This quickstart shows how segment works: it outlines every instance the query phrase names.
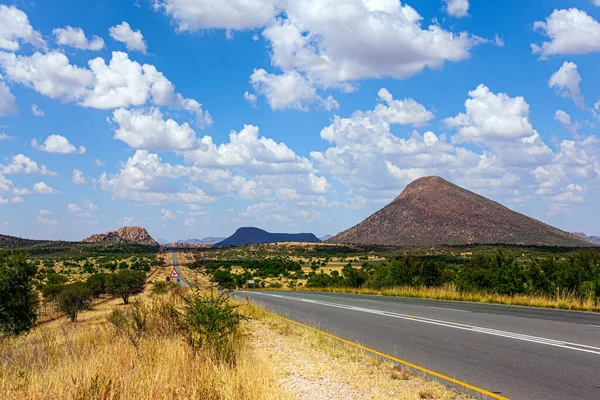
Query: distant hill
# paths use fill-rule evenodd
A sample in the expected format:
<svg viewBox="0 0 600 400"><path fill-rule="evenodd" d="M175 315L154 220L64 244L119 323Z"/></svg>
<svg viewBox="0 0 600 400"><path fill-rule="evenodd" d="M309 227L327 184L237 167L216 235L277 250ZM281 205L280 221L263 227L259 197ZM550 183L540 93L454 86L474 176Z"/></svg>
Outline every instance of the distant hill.
<svg viewBox="0 0 600 400"><path fill-rule="evenodd" d="M227 238L223 237L205 237L201 239L194 238L192 239L182 240L178 240L177 243L184 243L193 245L197 245L206 244L213 245Z"/></svg>
<svg viewBox="0 0 600 400"><path fill-rule="evenodd" d="M328 234L324 236L318 239L322 240L320 241L325 241L333 237L333 236Z"/></svg>
<svg viewBox="0 0 600 400"><path fill-rule="evenodd" d="M152 238L144 228L131 226L121 228L116 231L109 232L102 234L95 234L81 241L85 243L110 243L127 242L151 246L159 246L159 243Z"/></svg>
<svg viewBox="0 0 600 400"><path fill-rule="evenodd" d="M24 248L30 246L46 243L48 243L51 241L39 240L25 239L23 238L5 235L0 235L0 249L13 249Z"/></svg>
<svg viewBox="0 0 600 400"><path fill-rule="evenodd" d="M166 245L171 243L172 242L162 238L156 238L155 241L157 242L161 245Z"/></svg>
<svg viewBox="0 0 600 400"><path fill-rule="evenodd" d="M357 225L329 239L328 243L368 244L414 246L454 245L477 244L512 244L575 247L588 247L589 243L573 235L511 210L500 204L455 185L439 177L432 176L418 179L409 184L395 200Z"/></svg>
<svg viewBox="0 0 600 400"><path fill-rule="evenodd" d="M284 242L306 242L315 243L322 242L314 234L310 233L286 234L288 233L270 233L261 229L252 227L241 227L233 235L224 240L213 245L213 247L232 246L258 244Z"/></svg>
<svg viewBox="0 0 600 400"><path fill-rule="evenodd" d="M584 233L578 232L573 232L572 234L596 246L600 246L600 236L588 236Z"/></svg>

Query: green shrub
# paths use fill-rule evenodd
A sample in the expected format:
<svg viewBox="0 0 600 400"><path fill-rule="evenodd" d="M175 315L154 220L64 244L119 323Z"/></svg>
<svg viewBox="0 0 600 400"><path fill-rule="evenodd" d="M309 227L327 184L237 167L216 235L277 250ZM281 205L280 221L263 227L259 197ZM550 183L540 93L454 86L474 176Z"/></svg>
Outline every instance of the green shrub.
<svg viewBox="0 0 600 400"><path fill-rule="evenodd" d="M27 260L28 256L25 252L9 252L5 250L0 250L0 333L11 335L16 335L24 333L30 330L35 323L37 315L38 300L38 296L35 291L34 280L37 274L37 266Z"/></svg>
<svg viewBox="0 0 600 400"><path fill-rule="evenodd" d="M62 291L57 296L58 309L69 318L73 322L77 321L78 312L88 309L92 298L92 292L86 284L82 282L78 282L66 285L65 285Z"/></svg>
<svg viewBox="0 0 600 400"><path fill-rule="evenodd" d="M106 273L100 273L94 274L89 276L86 282L91 291L93 296L97 297L108 292L108 283L111 275Z"/></svg>
<svg viewBox="0 0 600 400"><path fill-rule="evenodd" d="M174 282L166 281L155 281L152 286L151 293L155 295L162 295L166 294L177 286Z"/></svg>
<svg viewBox="0 0 600 400"><path fill-rule="evenodd" d="M212 355L219 361L230 363L235 362L235 351L234 344L242 317L236 310L236 306L232 304L228 295L224 293L216 294L212 292L208 294L196 292L183 298L184 303L183 310L183 330L188 341L193 348L202 348Z"/></svg>

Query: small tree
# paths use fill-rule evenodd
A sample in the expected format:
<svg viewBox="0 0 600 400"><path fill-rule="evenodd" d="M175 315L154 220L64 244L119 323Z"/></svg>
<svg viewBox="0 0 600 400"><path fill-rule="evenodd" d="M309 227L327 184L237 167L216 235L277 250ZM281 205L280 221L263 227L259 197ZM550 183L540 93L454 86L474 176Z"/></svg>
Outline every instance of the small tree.
<svg viewBox="0 0 600 400"><path fill-rule="evenodd" d="M104 273L100 273L89 276L86 282L92 293L93 297L98 297L103 294L107 293L108 282L110 278L110 274Z"/></svg>
<svg viewBox="0 0 600 400"><path fill-rule="evenodd" d="M62 291L57 296L58 307L60 311L68 317L69 317L72 322L76 321L79 312L88 308L90 304L92 296L92 292L86 284L82 282L77 282L71 284L65 285Z"/></svg>
<svg viewBox="0 0 600 400"><path fill-rule="evenodd" d="M37 265L28 261L26 252L9 252L5 250L0 250L0 333L15 335L29 331L36 321L38 301L38 297L34 289L34 279L37 273Z"/></svg>
<svg viewBox="0 0 600 400"><path fill-rule="evenodd" d="M142 271L126 270L124 269L112 274L109 279L107 287L108 293L116 297L122 297L124 304L128 304L130 296L138 294L143 291L146 277L146 274Z"/></svg>

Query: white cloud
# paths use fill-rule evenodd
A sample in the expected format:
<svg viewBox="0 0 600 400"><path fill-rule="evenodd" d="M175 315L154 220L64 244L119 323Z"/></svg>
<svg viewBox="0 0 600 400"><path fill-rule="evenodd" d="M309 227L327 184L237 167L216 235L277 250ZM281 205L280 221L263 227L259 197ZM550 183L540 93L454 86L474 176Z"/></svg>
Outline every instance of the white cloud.
<svg viewBox="0 0 600 400"><path fill-rule="evenodd" d="M154 0L154 9L164 11L167 15L171 16L178 26L178 31L192 31L204 29L220 28L238 30L258 28L263 26L277 14L281 0L233 0L211 1L169 0Z"/></svg>
<svg viewBox="0 0 600 400"><path fill-rule="evenodd" d="M194 162L197 166L206 167L238 167L248 170L253 170L265 174L299 173L312 171L312 166L308 160L297 155L283 143L277 143L273 139L259 136L259 128L252 125L245 125L243 129L238 132L233 131L229 134L230 139L229 143L225 143L218 146L214 144L210 136L206 136L199 140L198 148L184 153L186 159Z"/></svg>
<svg viewBox="0 0 600 400"><path fill-rule="evenodd" d="M422 28L423 17L414 9L397 1L377 1L347 0L341 13L338 2L323 2L316 7L313 2L287 2L285 10L287 18L282 18L270 23L262 34L271 44L271 63L285 72L296 70L305 74L311 84L326 87L335 86L360 79L390 77L401 79L418 74L425 68L439 69L448 61L460 61L469 57L470 49L483 40L463 32L455 33L445 30L437 22Z"/></svg>
<svg viewBox="0 0 600 400"><path fill-rule="evenodd" d="M0 75L0 116L13 115L18 113L18 108L16 104L16 98L11 92L9 88L2 79L2 75Z"/></svg>
<svg viewBox="0 0 600 400"><path fill-rule="evenodd" d="M142 34L140 30L133 31L130 26L127 22L123 21L122 23L109 28L109 33L111 37L117 41L124 43L126 47L130 51L139 51L145 54L147 51L147 46Z"/></svg>
<svg viewBox="0 0 600 400"><path fill-rule="evenodd" d="M578 123L574 123L571 118L569 114L562 110L556 110L554 119L558 121L570 132L574 134L576 134L581 125Z"/></svg>
<svg viewBox="0 0 600 400"><path fill-rule="evenodd" d="M311 104L315 104L327 110L338 108L339 104L330 96L324 99L319 96L315 87L311 86L310 82L295 71L289 72L278 75L268 73L263 69L255 69L249 80L257 94L265 96L269 105L273 110L296 109L307 111L307 106ZM256 95L252 101L256 102Z"/></svg>
<svg viewBox="0 0 600 400"><path fill-rule="evenodd" d="M0 141L5 140L12 140L12 137L8 135L7 134L2 132L1 134L0 132Z"/></svg>
<svg viewBox="0 0 600 400"><path fill-rule="evenodd" d="M87 94L87 87L93 84L94 76L89 70L71 65L66 55L55 51L44 54L37 52L30 56L18 56L12 53L0 52L0 65L5 70L7 78L27 86L48 97L65 101L74 101Z"/></svg>
<svg viewBox="0 0 600 400"><path fill-rule="evenodd" d="M592 4L596 5L594 6L599 6L600 8L600 0L592 0Z"/></svg>
<svg viewBox="0 0 600 400"><path fill-rule="evenodd" d="M87 50L96 51L104 49L104 40L100 37L94 35L92 39L88 41L82 28L67 26L64 28L57 28L53 30L53 35L54 33L56 43L63 46L68 46L83 50Z"/></svg>
<svg viewBox="0 0 600 400"><path fill-rule="evenodd" d="M458 135L452 139L458 142L484 143L488 141L508 141L530 137L535 133L529 120L529 105L522 96L512 98L504 93L495 94L482 84L474 90L469 92L470 99L465 102L466 113L461 113L456 116L443 120L447 125L458 129Z"/></svg>
<svg viewBox="0 0 600 400"><path fill-rule="evenodd" d="M19 41L29 43L35 46L44 48L46 45L41 34L33 29L29 22L27 14L13 6L0 5L0 49L12 51L16 51L20 49Z"/></svg>
<svg viewBox="0 0 600 400"><path fill-rule="evenodd" d="M13 182L6 178L0 174L0 194L7 195L18 196L25 195L30 193L28 189L20 188L15 188Z"/></svg>
<svg viewBox="0 0 600 400"><path fill-rule="evenodd" d="M424 124L434 118L434 114L423 106L412 99L395 100L390 92L387 89L383 88L378 91L378 98L386 103L388 105L378 104L373 111L379 118L391 124L412 125L419 126Z"/></svg>
<svg viewBox="0 0 600 400"><path fill-rule="evenodd" d="M202 105L193 99L187 98L176 92L173 84L160 72L153 65L147 64L142 65L129 59L128 54L121 52L114 52L108 65L100 56L88 62L89 69L72 65L64 54L54 51L46 54L36 53L30 56L20 56L10 53L0 52L0 66L4 68L8 79L25 85L48 97L61 99L63 101L77 101L81 106L102 109L110 109L143 105L150 102L157 106L167 106L172 108L185 110L193 114L200 126L208 126L213 122L210 114L202 109Z"/></svg>
<svg viewBox="0 0 600 400"><path fill-rule="evenodd" d="M548 86L555 89L557 93L564 97L572 99L580 108L584 108L584 103L579 84L581 83L581 78L578 72L577 65L571 62L564 62L560 69L552 75L548 82Z"/></svg>
<svg viewBox="0 0 600 400"><path fill-rule="evenodd" d="M445 9L448 14L455 17L464 17L468 15L469 4L469 0L441 0L445 5Z"/></svg>
<svg viewBox="0 0 600 400"><path fill-rule="evenodd" d="M281 215L282 214L274 214L270 216L270 219L272 219L279 223L289 223L292 221L289 217Z"/></svg>
<svg viewBox="0 0 600 400"><path fill-rule="evenodd" d="M51 215L52 213L51 211L43 209L40 209L39 212L40 215Z"/></svg>
<svg viewBox="0 0 600 400"><path fill-rule="evenodd" d="M11 202L14 204L19 204L24 203L24 199L23 198L19 196L16 196L12 198Z"/></svg>
<svg viewBox="0 0 600 400"><path fill-rule="evenodd" d="M0 165L0 173L7 174L32 174L47 175L52 176L57 175L56 172L50 170L44 165L39 166L36 162L32 160L28 157L22 154L18 154L10 158L10 163L6 165Z"/></svg>
<svg viewBox="0 0 600 400"><path fill-rule="evenodd" d="M114 138L125 142L131 149L140 149L166 151L190 150L196 146L196 133L187 123L179 124L172 119L164 120L162 114L158 108L151 109L149 113L145 113L141 111L131 111L121 108L114 111L112 120L119 125L115 131Z"/></svg>
<svg viewBox="0 0 600 400"><path fill-rule="evenodd" d="M257 98L258 97L254 94L252 94L247 91L244 94L244 99L254 106L256 106Z"/></svg>
<svg viewBox="0 0 600 400"><path fill-rule="evenodd" d="M548 37L550 41L545 42L540 46L536 44L530 45L534 54L538 54L543 58L554 55L577 54L585 54L593 52L600 51L600 24L592 17L585 12L575 8L556 10L544 21L536 21L533 26L535 31L542 31L544 35Z"/></svg>
<svg viewBox="0 0 600 400"><path fill-rule="evenodd" d="M36 220L38 223L43 225L54 226L59 224L58 221L54 220L47 219L37 215Z"/></svg>
<svg viewBox="0 0 600 400"><path fill-rule="evenodd" d="M161 211L161 215L162 215L161 219L164 220L171 220L176 219L176 217L174 213L168 209L162 208Z"/></svg>
<svg viewBox="0 0 600 400"><path fill-rule="evenodd" d="M82 171L78 169L74 169L73 172L72 180L75 184L79 185L83 185L87 184L87 180L86 179L83 175L83 173Z"/></svg>
<svg viewBox="0 0 600 400"><path fill-rule="evenodd" d="M33 139L31 142L31 146L37 150L55 154L82 154L86 152L86 148L83 146L76 147L70 143L67 138L57 134L54 134L47 137L44 144L38 144L37 140Z"/></svg>
<svg viewBox="0 0 600 400"><path fill-rule="evenodd" d="M83 211L82 210L82 208L76 204L70 203L68 205L68 211L74 213Z"/></svg>
<svg viewBox="0 0 600 400"><path fill-rule="evenodd" d="M31 109L33 115L39 117L43 117L45 116L45 112L35 104L32 104Z"/></svg>
<svg viewBox="0 0 600 400"><path fill-rule="evenodd" d="M188 228L192 228L196 226L197 224L197 222L195 218L191 217L189 218L187 218L184 222L184 226L186 226Z"/></svg>
<svg viewBox="0 0 600 400"><path fill-rule="evenodd" d="M345 0L342 6L339 2L264 0L225 0L217 2L198 2L187 0L155 0L155 9L164 11L174 19L180 31L191 31L216 28L238 30L266 27L262 36L271 43L271 65L282 70L288 80L293 71L300 73L310 87L322 87L341 86L349 89L348 83L359 79L384 77L405 78L416 74L427 68L440 69L446 61L460 61L469 57L471 48L484 40L464 32L456 33L445 30L436 21L425 27L421 26L424 18L413 8L398 1Z"/></svg>
<svg viewBox="0 0 600 400"><path fill-rule="evenodd" d="M33 185L33 189L36 193L43 194L55 194L59 193L59 192L48 185L43 181L39 181L41 182L36 183Z"/></svg>
<svg viewBox="0 0 600 400"><path fill-rule="evenodd" d="M94 161L94 163L96 166L101 167L105 166L106 162L100 159L96 158Z"/></svg>
<svg viewBox="0 0 600 400"><path fill-rule="evenodd" d="M200 177L203 171L193 167L186 167L179 165L174 166L166 163L162 163L158 155L149 153L144 150L138 150L133 156L129 158L118 174L110 175L103 173L98 181L102 189L113 193L116 198L160 204L173 202L194 203L207 203L215 200L200 189L191 185L185 190L179 190L171 184L170 180L192 175Z"/></svg>

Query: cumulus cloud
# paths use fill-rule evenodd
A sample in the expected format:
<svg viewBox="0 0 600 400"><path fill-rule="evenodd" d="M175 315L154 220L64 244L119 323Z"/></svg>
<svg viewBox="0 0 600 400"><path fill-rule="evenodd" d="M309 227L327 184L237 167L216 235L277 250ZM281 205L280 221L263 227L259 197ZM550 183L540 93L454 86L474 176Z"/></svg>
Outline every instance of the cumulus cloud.
<svg viewBox="0 0 600 400"><path fill-rule="evenodd" d="M278 79L298 79L290 73L297 72L314 88L341 87L347 89L353 88L348 83L359 79L389 77L402 79L416 74L427 68L440 69L446 61L455 62L469 58L471 48L485 40L464 32L455 33L444 29L436 22L423 27L423 17L413 8L398 1L346 0L341 8L338 2L326 2L267 0L254 0L250 1L228 0L216 2L192 2L185 0L155 0L155 9L162 10L173 18L180 31L218 28L236 30L266 27L261 35L269 42L271 50L271 64L284 72ZM452 4L452 10L461 8Z"/></svg>
<svg viewBox="0 0 600 400"><path fill-rule="evenodd" d="M45 116L45 112L35 104L32 104L31 109L33 115L39 117L43 117Z"/></svg>
<svg viewBox="0 0 600 400"><path fill-rule="evenodd" d="M28 194L30 193L28 189L22 188L16 188L11 180L7 179L7 178L0 174L0 195L8 195L17 197Z"/></svg>
<svg viewBox="0 0 600 400"><path fill-rule="evenodd" d="M463 17L468 16L469 2L468 0L441 0L445 6L445 11L450 15L456 17Z"/></svg>
<svg viewBox="0 0 600 400"><path fill-rule="evenodd" d="M86 148L83 146L76 147L70 143L67 138L57 134L52 135L48 136L43 144L39 144L34 138L31 142L31 146L36 149L40 151L57 154L82 154L86 152Z"/></svg>
<svg viewBox="0 0 600 400"><path fill-rule="evenodd" d="M168 209L162 208L161 211L161 215L162 215L161 219L166 221L167 220L171 220L176 219L176 217L174 213Z"/></svg>
<svg viewBox="0 0 600 400"><path fill-rule="evenodd" d="M99 51L103 49L105 45L104 40L100 37L94 35L92 39L88 41L82 28L67 26L64 28L57 28L52 31L55 38L56 43L63 46L68 46L83 50Z"/></svg>
<svg viewBox="0 0 600 400"><path fill-rule="evenodd" d="M87 87L93 84L94 76L89 70L71 65L67 57L59 52L54 51L44 54L37 52L30 56L24 56L0 52L0 65L4 70L8 79L25 85L48 97L65 101L75 101L87 94Z"/></svg>
<svg viewBox="0 0 600 400"><path fill-rule="evenodd" d="M238 167L248 170L252 170L264 174L299 173L312 171L312 166L309 160L299 156L284 143L278 143L271 138L259 137L259 127L251 125L245 125L243 129L238 132L232 131L229 136L229 143L224 143L218 146L214 144L211 136L206 136L199 140L197 149L183 153L186 159L201 167Z"/></svg>
<svg viewBox="0 0 600 400"><path fill-rule="evenodd" d="M1 134L0 132L0 141L5 140L11 140L12 138L11 136L7 135L8 134L2 132Z"/></svg>
<svg viewBox="0 0 600 400"><path fill-rule="evenodd" d="M263 26L277 14L281 0L243 0L203 1L199 2L184 0L154 0L154 9L164 11L167 15L171 16L177 24L179 31L192 31L204 29L220 28L238 30L258 28Z"/></svg>
<svg viewBox="0 0 600 400"><path fill-rule="evenodd" d="M128 199L135 201L154 203L158 204L172 202L195 203L208 203L215 199L198 188L190 185L186 190L179 190L172 185L170 180L179 178L193 174L198 175L201 171L179 165L175 166L162 162L158 155L149 153L144 150L138 150L125 164L117 174L111 175L104 173L100 177L99 182L102 189L113 193L115 198Z"/></svg>
<svg viewBox="0 0 600 400"><path fill-rule="evenodd" d="M10 158L10 162L6 165L0 164L0 173L7 174L30 174L47 175L52 176L57 175L57 173L48 169L45 165L38 166L38 164L34 161L28 157L22 154L18 154Z"/></svg>
<svg viewBox="0 0 600 400"><path fill-rule="evenodd" d="M73 171L72 180L75 184L79 185L83 185L87 184L87 180L86 179L83 175L83 173L82 171L78 169L74 169Z"/></svg>
<svg viewBox="0 0 600 400"><path fill-rule="evenodd" d="M27 14L13 6L0 5L0 49L15 51L19 50L20 46L19 42L23 42L31 44L36 47L45 48L46 44L39 32L34 30L29 22Z"/></svg>
<svg viewBox="0 0 600 400"><path fill-rule="evenodd" d="M121 108L114 111L112 120L119 126L115 131L114 138L125 142L130 148L135 149L155 150L164 151L177 151L193 149L196 145L196 133L187 123L179 124L175 121L171 119L164 120L162 114L158 108L154 108L147 113L140 111L131 111Z"/></svg>
<svg viewBox="0 0 600 400"><path fill-rule="evenodd" d="M16 104L16 98L11 92L9 88L2 79L2 75L0 75L0 116L13 115L18 113L18 108Z"/></svg>
<svg viewBox="0 0 600 400"><path fill-rule="evenodd" d="M47 185L44 181L39 181L41 182L36 183L33 185L33 189L36 193L43 194L56 194L60 192Z"/></svg>
<svg viewBox="0 0 600 400"><path fill-rule="evenodd" d="M307 111L310 104L315 104L327 110L338 108L339 104L330 96L324 99L317 94L316 88L311 85L308 80L295 71L279 74L269 74L263 69L255 69L250 78L250 82L257 94L265 96L268 103L272 110L296 109ZM257 101L255 95L244 96L253 104Z"/></svg>
<svg viewBox="0 0 600 400"><path fill-rule="evenodd" d="M578 72L577 65L572 62L564 62L560 69L552 75L548 82L548 86L554 89L559 94L564 97L572 99L580 108L584 108L584 102L580 87L581 77Z"/></svg>
<svg viewBox="0 0 600 400"><path fill-rule="evenodd" d="M149 102L157 106L167 106L172 108L185 110L193 114L201 127L213 123L210 114L202 109L202 105L193 99L186 98L175 91L175 86L160 72L153 65L147 64L142 65L129 59L128 54L121 52L113 52L111 60L108 64L100 57L88 61L89 69L72 65L64 54L54 51L45 54L35 53L30 56L18 56L12 53L0 52L0 65L5 71L8 79L25 85L46 96L64 101L77 101L81 106L102 109L124 108L143 105Z"/></svg>
<svg viewBox="0 0 600 400"><path fill-rule="evenodd" d="M127 22L123 21L122 23L109 28L109 33L112 38L117 41L124 43L126 47L129 51L137 51L141 52L145 54L147 51L147 46L142 34L140 30L133 31L130 26Z"/></svg>
<svg viewBox="0 0 600 400"><path fill-rule="evenodd" d="M470 99L465 102L466 113L461 113L454 117L446 118L444 121L447 125L458 129L458 135L454 137L456 142L484 143L488 141L507 141L529 137L533 135L534 131L529 119L529 105L522 96L512 98L504 93L496 94L490 91L488 87L482 84L474 90L469 92Z"/></svg>
<svg viewBox="0 0 600 400"><path fill-rule="evenodd" d="M59 222L55 220L47 219L40 216L37 216L36 219L37 223L44 225L51 226L55 226L59 224Z"/></svg>
<svg viewBox="0 0 600 400"><path fill-rule="evenodd" d="M40 209L39 212L40 215L51 215L52 213L51 211L43 209Z"/></svg>
<svg viewBox="0 0 600 400"><path fill-rule="evenodd" d="M585 54L593 52L600 51L600 24L592 17L585 12L575 8L555 10L545 21L536 21L533 26L535 31L539 31L544 35L551 40L540 44L531 44L533 54L538 54L543 58L554 55L577 54Z"/></svg>
<svg viewBox="0 0 600 400"><path fill-rule="evenodd" d="M578 129L580 128L580 124L578 123L574 123L571 118L569 114L562 110L557 110L555 113L554 119L560 122L567 130L573 134L576 134Z"/></svg>

